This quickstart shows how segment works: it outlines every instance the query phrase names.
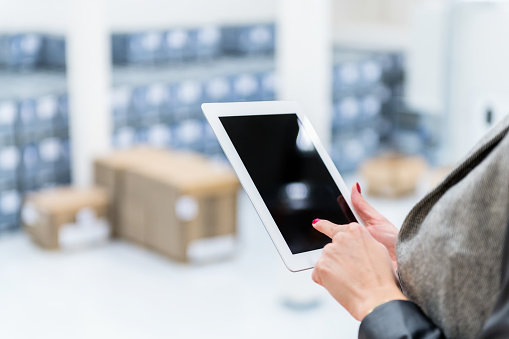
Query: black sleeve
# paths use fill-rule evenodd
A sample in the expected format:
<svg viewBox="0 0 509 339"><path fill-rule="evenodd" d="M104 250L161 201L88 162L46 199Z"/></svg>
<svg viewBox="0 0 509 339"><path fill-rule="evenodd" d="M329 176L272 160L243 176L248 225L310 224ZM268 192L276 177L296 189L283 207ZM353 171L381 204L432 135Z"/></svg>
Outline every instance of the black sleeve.
<svg viewBox="0 0 509 339"><path fill-rule="evenodd" d="M358 339L410 339L414 338L425 339L440 339L445 338L440 330L421 310L417 305L409 301L398 300L394 300L379 306L366 316L361 323L359 331Z"/></svg>
<svg viewBox="0 0 509 339"><path fill-rule="evenodd" d="M441 331L420 309L417 305L409 301L394 300L386 303L374 309L361 323L359 331L359 339L438 339L445 338ZM479 336L480 339L496 339L509 338L509 224L506 230L504 246L502 255L501 272L501 290L493 311L484 326Z"/></svg>

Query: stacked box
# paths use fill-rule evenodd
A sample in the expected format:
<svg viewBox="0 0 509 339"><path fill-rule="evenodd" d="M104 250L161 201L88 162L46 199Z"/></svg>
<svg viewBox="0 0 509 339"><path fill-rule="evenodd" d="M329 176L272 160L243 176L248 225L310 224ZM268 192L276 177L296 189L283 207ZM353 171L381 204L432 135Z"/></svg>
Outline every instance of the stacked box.
<svg viewBox="0 0 509 339"><path fill-rule="evenodd" d="M261 94L259 78L256 73L245 73L241 74L236 74L232 76L233 101L237 101L241 102L246 101L257 101L261 100Z"/></svg>
<svg viewBox="0 0 509 339"><path fill-rule="evenodd" d="M14 186L9 188L3 187L0 191L0 233L18 228L19 222L19 210L21 203L21 196L19 191Z"/></svg>
<svg viewBox="0 0 509 339"><path fill-rule="evenodd" d="M204 96L203 98L204 102L229 102L234 100L232 88L232 84L228 76L216 76L209 79L205 80L203 86Z"/></svg>
<svg viewBox="0 0 509 339"><path fill-rule="evenodd" d="M402 91L404 79L403 58L402 53L384 52L374 52L343 50L335 50L333 76L332 133L332 140L333 148L332 157L337 167L344 172L356 170L362 162L384 149L394 150L395 138L397 131L395 124L397 114L402 111Z"/></svg>
<svg viewBox="0 0 509 339"><path fill-rule="evenodd" d="M147 32L127 33L112 34L112 60L114 64L138 64L147 65L154 64L159 59L163 49L163 33L156 31L151 31Z"/></svg>
<svg viewBox="0 0 509 339"><path fill-rule="evenodd" d="M416 189L418 180L420 176L426 168L426 162L422 157L414 156L408 157L391 155L371 159L364 164L361 169L362 175L366 178L368 186L368 194L373 195L394 198L413 193Z"/></svg>
<svg viewBox="0 0 509 339"><path fill-rule="evenodd" d="M34 99L28 98L19 102L19 116L17 130L17 143L21 152L19 175L20 189L24 192L37 190L43 188L70 184L70 156L67 103L67 95L48 95Z"/></svg>
<svg viewBox="0 0 509 339"><path fill-rule="evenodd" d="M176 28L166 31L164 34L164 41L161 61L176 62L176 63L196 58L197 42L197 30L192 31L186 29Z"/></svg>
<svg viewBox="0 0 509 339"><path fill-rule="evenodd" d="M175 28L163 31L153 31L129 33L117 33L112 35L112 56L114 64L133 64L150 65L164 63L180 63L186 61L195 61L208 60L219 56L221 52L221 30L213 26L205 26L205 27L189 29L185 28Z"/></svg>
<svg viewBox="0 0 509 339"><path fill-rule="evenodd" d="M207 160L202 156L192 153L164 151L145 149L113 154L110 159L104 158L96 163L96 182L104 186L112 198L113 203L116 234L122 238L156 251L178 261L189 261L189 247L192 241L236 234L236 203L239 184L236 176L230 168Z"/></svg>
<svg viewBox="0 0 509 339"><path fill-rule="evenodd" d="M121 210L125 204L124 200L126 196L125 191L125 171L129 168L133 168L153 162L157 162L160 158L164 157L164 151L154 148L139 147L122 151L118 151L110 155L97 158L94 163L94 176L95 184L105 189L107 193L111 205L109 217L112 229L112 235L115 236L125 237L125 233L120 222Z"/></svg>
<svg viewBox="0 0 509 339"><path fill-rule="evenodd" d="M35 69L39 64L41 56L41 50L43 43L41 35L32 33L26 33L22 34L13 34L0 36L0 67L5 67L10 69L19 70Z"/></svg>
<svg viewBox="0 0 509 339"><path fill-rule="evenodd" d="M44 35L43 40L41 51L41 64L46 67L56 69L65 69L66 65L66 41L64 36L52 35Z"/></svg>
<svg viewBox="0 0 509 339"><path fill-rule="evenodd" d="M195 52L197 60L205 60L212 59L219 56L221 52L220 46L221 40L221 31L218 27L210 26L206 26L192 31L192 35L196 36L195 40L196 52Z"/></svg>
<svg viewBox="0 0 509 339"><path fill-rule="evenodd" d="M8 100L4 100L0 102L0 233L15 229L19 224L18 219L20 203L21 198L18 187L18 171L21 157L19 148L16 143L16 132L15 127L18 113L16 101Z"/></svg>
<svg viewBox="0 0 509 339"><path fill-rule="evenodd" d="M273 54L275 47L275 24L259 24L257 25L236 26L222 27L222 49L225 54L240 55Z"/></svg>
<svg viewBox="0 0 509 339"><path fill-rule="evenodd" d="M105 242L109 238L110 229L106 219L108 208L107 194L100 188L78 189L67 187L42 191L28 195L24 202L21 215L24 228L29 234L34 242L46 249L57 249L64 248L73 249Z"/></svg>
<svg viewBox="0 0 509 339"><path fill-rule="evenodd" d="M21 156L19 148L16 143L16 130L15 128L18 114L17 103L11 100L0 101L0 192L6 190L10 190L16 187L17 183L17 175Z"/></svg>

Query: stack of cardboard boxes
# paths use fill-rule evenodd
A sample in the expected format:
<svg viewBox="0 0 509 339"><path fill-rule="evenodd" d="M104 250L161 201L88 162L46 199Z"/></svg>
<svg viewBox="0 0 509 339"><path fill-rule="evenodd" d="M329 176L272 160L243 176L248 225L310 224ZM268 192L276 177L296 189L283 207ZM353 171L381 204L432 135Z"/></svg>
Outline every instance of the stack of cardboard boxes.
<svg viewBox="0 0 509 339"><path fill-rule="evenodd" d="M94 245L105 242L109 238L110 229L107 221L108 201L106 193L101 189L97 188L85 189L66 188L62 188L46 190L28 195L25 200L21 214L24 227L35 243L46 249L74 249Z"/></svg>
<svg viewBox="0 0 509 339"><path fill-rule="evenodd" d="M219 164L195 153L169 151L151 148L140 147L130 150L117 152L97 159L94 165L96 189L61 188L42 191L28 196L24 204L22 215L25 228L35 242L45 248L52 249L81 247L105 240L111 235L153 250L177 261L183 262L194 261L189 249L201 241L227 238L235 240L236 228L236 208L239 183L231 168L224 164ZM224 249L225 242L219 242ZM220 250L216 253L226 253Z"/></svg>
<svg viewBox="0 0 509 339"><path fill-rule="evenodd" d="M368 194L375 196L390 198L398 198L415 192L417 188L419 180L427 166L425 159L419 156L406 156L394 154L390 154L373 158L365 162L361 168L361 173L367 181L368 187Z"/></svg>
<svg viewBox="0 0 509 339"><path fill-rule="evenodd" d="M212 162L200 155L183 152L174 152L148 148L138 148L128 151L121 151L98 159L95 163L95 176L96 184L105 188L111 202L110 218L113 228L113 235L156 251L175 260L184 262L189 261L189 245L196 240L236 234L236 205L239 183L236 176L229 167Z"/></svg>

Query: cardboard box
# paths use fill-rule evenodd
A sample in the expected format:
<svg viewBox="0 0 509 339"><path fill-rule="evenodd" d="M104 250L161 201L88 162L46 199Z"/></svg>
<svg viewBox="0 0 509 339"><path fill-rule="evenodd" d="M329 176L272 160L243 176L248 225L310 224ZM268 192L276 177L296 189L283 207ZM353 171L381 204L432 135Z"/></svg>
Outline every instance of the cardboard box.
<svg viewBox="0 0 509 339"><path fill-rule="evenodd" d="M413 193L416 189L419 178L426 168L426 161L421 157L416 156L411 157L396 155L387 155L371 159L364 163L361 168L361 174L366 178L368 185L368 194L378 196L394 198Z"/></svg>
<svg viewBox="0 0 509 339"><path fill-rule="evenodd" d="M125 203L121 218L127 239L156 251L178 261L189 262L188 246L196 240L236 234L236 207L238 190L240 186L237 177L229 167L212 162L197 154L169 152L165 158L153 163L125 170Z"/></svg>
<svg viewBox="0 0 509 339"><path fill-rule="evenodd" d="M105 189L107 193L111 206L108 218L111 224L113 237L127 237L120 221L120 209L126 210L131 206L124 206L130 202L125 200L126 196L125 192L126 186L124 175L126 169L145 165L154 162L158 159L166 156L166 152L159 149L146 147L138 147L133 149L116 152L96 159L94 163L94 178L96 185Z"/></svg>
<svg viewBox="0 0 509 339"><path fill-rule="evenodd" d="M103 242L109 238L110 229L106 219L108 207L108 200L106 192L100 188L80 189L65 187L64 188L52 189L30 194L26 197L21 214L23 226L30 235L33 241L45 249L74 248L92 245Z"/></svg>

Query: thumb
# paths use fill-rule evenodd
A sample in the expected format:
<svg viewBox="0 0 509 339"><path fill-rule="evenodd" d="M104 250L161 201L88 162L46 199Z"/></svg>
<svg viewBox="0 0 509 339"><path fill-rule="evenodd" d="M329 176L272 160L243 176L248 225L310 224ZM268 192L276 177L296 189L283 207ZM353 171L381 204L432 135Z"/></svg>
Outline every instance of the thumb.
<svg viewBox="0 0 509 339"><path fill-rule="evenodd" d="M357 213L361 219L365 222L367 226L373 223L378 221L385 220L385 217L381 214L368 203L363 197L361 193L360 185L357 183L353 185L351 192L351 201L354 208Z"/></svg>

